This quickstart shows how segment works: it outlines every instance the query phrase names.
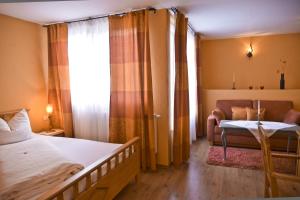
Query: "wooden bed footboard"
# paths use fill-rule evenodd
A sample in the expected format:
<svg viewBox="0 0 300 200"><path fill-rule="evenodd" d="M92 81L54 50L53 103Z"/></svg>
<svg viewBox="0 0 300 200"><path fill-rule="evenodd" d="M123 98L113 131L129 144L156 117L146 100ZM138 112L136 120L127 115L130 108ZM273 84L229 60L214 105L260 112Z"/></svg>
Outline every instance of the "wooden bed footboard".
<svg viewBox="0 0 300 200"><path fill-rule="evenodd" d="M111 153L111 154L104 157L85 168L56 187L51 190L44 193L39 199L43 199L50 200L54 199L61 200L71 199L84 200L111 200L131 181L138 178L140 171L140 149L139 138L135 137Z"/></svg>

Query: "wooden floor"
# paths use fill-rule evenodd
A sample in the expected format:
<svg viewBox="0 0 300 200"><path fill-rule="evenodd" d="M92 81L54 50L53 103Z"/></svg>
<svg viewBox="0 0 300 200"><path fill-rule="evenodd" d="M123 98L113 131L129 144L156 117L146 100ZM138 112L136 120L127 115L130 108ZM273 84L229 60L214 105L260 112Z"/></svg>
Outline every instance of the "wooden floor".
<svg viewBox="0 0 300 200"><path fill-rule="evenodd" d="M115 198L118 200L132 200L136 199L151 200L168 200L179 199L198 200L239 199L263 197L264 185L264 178L263 171L242 169L216 166L206 164L207 152L209 145L205 138L196 142L191 147L191 157L188 163L178 168L171 167L166 169L160 169L156 172L152 172L142 173L138 184L130 184Z"/></svg>

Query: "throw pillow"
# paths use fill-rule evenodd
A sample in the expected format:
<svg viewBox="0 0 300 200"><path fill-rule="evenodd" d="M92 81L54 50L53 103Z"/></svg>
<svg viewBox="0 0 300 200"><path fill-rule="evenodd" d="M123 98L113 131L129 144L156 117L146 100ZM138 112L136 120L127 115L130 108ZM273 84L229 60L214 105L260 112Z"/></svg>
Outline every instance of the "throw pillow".
<svg viewBox="0 0 300 200"><path fill-rule="evenodd" d="M1 118L0 119L0 131L11 131L10 127L9 126L6 121Z"/></svg>
<svg viewBox="0 0 300 200"><path fill-rule="evenodd" d="M247 120L253 121L257 121L258 119L258 111L257 109L253 109L248 107L246 108L247 116ZM266 110L265 108L261 108L260 111L260 121L263 121L264 119L265 114Z"/></svg>
<svg viewBox="0 0 300 200"><path fill-rule="evenodd" d="M287 123L296 124L300 124L300 112L297 111L293 109L290 109L287 113L284 118L284 121L282 122Z"/></svg>
<svg viewBox="0 0 300 200"><path fill-rule="evenodd" d="M24 109L22 109L22 110L14 115L8 122L8 124L10 128L12 131L19 130L26 130L30 132L32 132L29 118L26 110Z"/></svg>
<svg viewBox="0 0 300 200"><path fill-rule="evenodd" d="M232 112L232 120L245 120L247 119L247 115L246 108L244 107L233 107L231 108Z"/></svg>

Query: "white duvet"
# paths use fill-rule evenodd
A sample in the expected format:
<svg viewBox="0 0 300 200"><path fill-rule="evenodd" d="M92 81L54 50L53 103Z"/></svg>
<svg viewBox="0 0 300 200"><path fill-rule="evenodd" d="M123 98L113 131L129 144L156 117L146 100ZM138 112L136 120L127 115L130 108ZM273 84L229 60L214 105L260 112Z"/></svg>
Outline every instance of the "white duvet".
<svg viewBox="0 0 300 200"><path fill-rule="evenodd" d="M81 164L76 164L65 157L61 153L55 146L48 142L38 138L34 138L22 142L5 145L0 145L0 199L6 200L15 199L13 200L30 199L36 199L44 192L52 188L84 168Z"/></svg>
<svg viewBox="0 0 300 200"><path fill-rule="evenodd" d="M61 137L43 136L45 135L32 134L33 139L34 138L38 138L55 146L61 153L64 156L68 159L76 163L79 163L86 167L90 165L96 161L110 154L115 150L122 146L121 144L109 143L89 140L73 138Z"/></svg>

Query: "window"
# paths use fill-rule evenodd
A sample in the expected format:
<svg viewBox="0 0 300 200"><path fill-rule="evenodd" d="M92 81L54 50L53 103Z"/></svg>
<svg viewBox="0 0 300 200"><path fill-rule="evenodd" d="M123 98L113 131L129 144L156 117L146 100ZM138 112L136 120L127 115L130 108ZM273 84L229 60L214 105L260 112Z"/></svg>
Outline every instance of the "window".
<svg viewBox="0 0 300 200"><path fill-rule="evenodd" d="M189 28L188 30L187 37L187 54L188 70L188 74L189 94L189 109L190 119L190 136L191 142L195 140L196 140L196 132L197 112L197 88L196 67L196 46L195 44L196 40L194 32Z"/></svg>
<svg viewBox="0 0 300 200"><path fill-rule="evenodd" d="M190 136L191 142L196 139L196 132L197 110L197 90L196 67L196 55L195 36L193 31L189 27L187 35L187 55L188 73L189 95L190 130ZM169 121L170 127L171 146L173 139L174 123L174 104L175 82L175 69L176 71L175 62L175 39L176 17L174 14L170 13L170 18L169 51L169 107L169 113L170 117Z"/></svg>
<svg viewBox="0 0 300 200"><path fill-rule="evenodd" d="M68 25L68 48L69 60L71 95L73 116L73 120L75 136L79 138L104 141L108 141L109 127L109 114L110 92L110 78L109 35L109 27L108 18L99 19L72 23Z"/></svg>
<svg viewBox="0 0 300 200"><path fill-rule="evenodd" d="M169 110L170 119L169 121L170 125L170 129L173 133L174 129L174 104L175 84L175 35L176 21L176 17L171 11L170 13L170 23L169 32L170 30L169 37L169 107L170 105Z"/></svg>
<svg viewBox="0 0 300 200"><path fill-rule="evenodd" d="M171 149L170 154L171 161L173 161L173 149L172 151L173 145L174 123L174 104L175 84L175 33L176 21L176 17L171 11L170 13L170 18L169 37L169 115L170 141L170 145Z"/></svg>

